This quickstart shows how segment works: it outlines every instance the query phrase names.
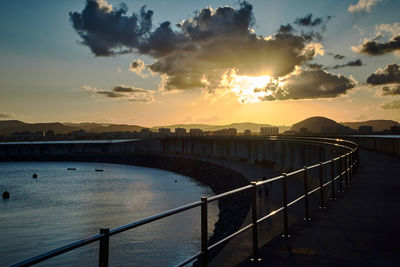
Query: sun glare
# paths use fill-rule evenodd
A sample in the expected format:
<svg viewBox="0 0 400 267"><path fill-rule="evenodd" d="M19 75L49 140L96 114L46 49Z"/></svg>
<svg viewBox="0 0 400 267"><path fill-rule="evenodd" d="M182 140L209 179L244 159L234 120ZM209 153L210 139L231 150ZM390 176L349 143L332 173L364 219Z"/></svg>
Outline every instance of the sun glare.
<svg viewBox="0 0 400 267"><path fill-rule="evenodd" d="M242 76L234 74L231 78L230 86L231 92L235 93L239 98L239 102L244 103L252 103L261 101L261 99L267 96L270 96L273 92L266 87L270 84L276 84L280 85L280 83L275 79L268 75L262 76Z"/></svg>

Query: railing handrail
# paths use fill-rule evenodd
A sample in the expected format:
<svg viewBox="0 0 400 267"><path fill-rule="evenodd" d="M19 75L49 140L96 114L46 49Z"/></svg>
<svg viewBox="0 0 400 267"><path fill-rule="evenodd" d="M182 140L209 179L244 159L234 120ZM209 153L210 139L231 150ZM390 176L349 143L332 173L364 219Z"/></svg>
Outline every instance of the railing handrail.
<svg viewBox="0 0 400 267"><path fill-rule="evenodd" d="M308 171L313 169L320 168L324 165L335 162L358 152L358 145L350 140L339 139L304 137L307 142L317 144L334 145L350 151L334 158L306 167L296 170L286 174L277 176L266 180L255 182L250 185L244 186L207 198L206 203L214 201L224 197L275 181L285 179L288 177ZM29 266L86 245L100 240L106 236L103 233L95 234L52 250L46 252L13 264L12 267L21 266ZM137 227L149 223L202 205L204 201L196 201L149 217L110 229L108 237ZM207 247L207 251L227 241L245 231L253 227L257 224L277 214L285 209L285 207L280 207L274 211L242 228L212 245ZM344 175L352 172L352 168L358 164L358 159L354 158L351 163L349 158L349 163L344 172L342 171L335 177L332 176L332 180L325 183L318 187L308 191L293 201L287 204L288 207L298 202L309 194L317 191L330 184ZM199 252L176 266L182 266L200 257L205 252ZM301 142L301 137L284 137L273 140L282 141L297 141ZM335 143L331 143L328 141L343 142L353 146L342 145ZM317 139L322 141L316 141L311 139Z"/></svg>

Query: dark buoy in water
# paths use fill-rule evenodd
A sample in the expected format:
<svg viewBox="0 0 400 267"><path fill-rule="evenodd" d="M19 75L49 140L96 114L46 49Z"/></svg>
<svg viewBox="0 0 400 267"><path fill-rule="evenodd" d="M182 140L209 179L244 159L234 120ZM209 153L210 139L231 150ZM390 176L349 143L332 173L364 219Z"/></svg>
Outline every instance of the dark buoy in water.
<svg viewBox="0 0 400 267"><path fill-rule="evenodd" d="M103 172L105 170L101 169L95 169L96 172Z"/></svg>
<svg viewBox="0 0 400 267"><path fill-rule="evenodd" d="M177 180L173 181L176 183L177 183Z"/></svg>
<svg viewBox="0 0 400 267"><path fill-rule="evenodd" d="M10 193L8 191L4 191L2 195L3 200L4 199L8 199L10 197Z"/></svg>
<svg viewBox="0 0 400 267"><path fill-rule="evenodd" d="M67 168L67 170L76 170L76 168Z"/></svg>
<svg viewBox="0 0 400 267"><path fill-rule="evenodd" d="M32 178L37 178L38 176L35 172L32 176Z"/></svg>

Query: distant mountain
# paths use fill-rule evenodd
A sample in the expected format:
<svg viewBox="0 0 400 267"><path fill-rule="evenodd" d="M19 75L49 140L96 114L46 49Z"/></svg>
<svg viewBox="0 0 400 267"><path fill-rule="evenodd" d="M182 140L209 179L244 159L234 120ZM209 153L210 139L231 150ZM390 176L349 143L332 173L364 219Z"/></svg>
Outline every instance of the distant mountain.
<svg viewBox="0 0 400 267"><path fill-rule="evenodd" d="M324 127L326 128L331 127L332 130L341 129L345 128L345 126L329 118L316 116L317 117L311 117L309 118L292 125L291 129L297 132L300 132L300 129L304 127L305 128L307 128L307 131L313 133L321 133L321 129Z"/></svg>
<svg viewBox="0 0 400 267"><path fill-rule="evenodd" d="M0 135L11 135L12 133L28 131L34 133L39 131L43 132L44 131L51 130L58 134L64 134L79 130L83 130L87 132L94 133L112 132L123 131L139 131L144 127L135 125L113 124L84 123L61 123L57 122L51 123L25 123L21 121L15 120L10 120L6 121L0 121Z"/></svg>
<svg viewBox="0 0 400 267"><path fill-rule="evenodd" d="M85 131L94 133L111 132L124 132L128 131L132 132L137 131L137 132L146 127L144 127L136 125L115 124L114 124L109 124L111 125L104 126L100 126L89 128Z"/></svg>
<svg viewBox="0 0 400 267"><path fill-rule="evenodd" d="M260 127L271 127L274 125L266 124L262 124L247 122L243 122L245 123L233 123L225 125L219 125L197 124L179 124L164 126L158 126L150 128L154 131L155 131L162 127L166 128L170 128L173 132L175 128L184 128L188 131L193 128L197 128L200 129L204 131L212 131L224 129L229 128L236 128L238 132L243 132L243 131L248 129L252 131L253 132L258 132L260 131Z"/></svg>
<svg viewBox="0 0 400 267"><path fill-rule="evenodd" d="M384 130L390 130L391 126L400 126L400 125L397 121L389 120L368 120L370 121L356 122L344 122L340 123L342 124L356 130L361 126L372 126L374 132L380 132Z"/></svg>
<svg viewBox="0 0 400 267"><path fill-rule="evenodd" d="M22 121L13 120L15 121L0 121L0 135L10 135L13 133L18 132L29 131L34 133L39 131L43 131L52 130L57 133L61 133L63 134L74 131L76 129L73 127L64 125L58 122L52 123L33 123L33 124L21 122Z"/></svg>

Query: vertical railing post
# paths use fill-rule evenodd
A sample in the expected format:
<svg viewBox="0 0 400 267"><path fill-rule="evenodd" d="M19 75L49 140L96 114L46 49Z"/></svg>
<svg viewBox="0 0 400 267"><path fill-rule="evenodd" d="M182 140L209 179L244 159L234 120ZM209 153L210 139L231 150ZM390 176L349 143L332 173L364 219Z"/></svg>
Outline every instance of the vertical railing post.
<svg viewBox="0 0 400 267"><path fill-rule="evenodd" d="M288 205L287 198L287 174L285 173L283 173L282 186L283 184L283 194L282 199L284 211L283 209L283 223L284 231L282 237L288 238L290 236L288 232L288 208L287 203Z"/></svg>
<svg viewBox="0 0 400 267"><path fill-rule="evenodd" d="M304 201L305 215L304 220L310 220L309 213L309 206L308 189L308 169L306 165L304 168L304 194L305 196Z"/></svg>
<svg viewBox="0 0 400 267"><path fill-rule="evenodd" d="M99 247L99 267L108 267L109 257L109 228L100 228L100 234L104 235L100 238Z"/></svg>
<svg viewBox="0 0 400 267"><path fill-rule="evenodd" d="M208 220L207 201L207 197L201 197L201 247L201 253L202 251L201 260L201 265L204 267L208 266L208 251L207 247L208 233Z"/></svg>
<svg viewBox="0 0 400 267"><path fill-rule="evenodd" d="M332 159L331 162L331 199L334 200L335 200L335 190L334 177L335 179L334 174L334 159Z"/></svg>
<svg viewBox="0 0 400 267"><path fill-rule="evenodd" d="M257 214L257 191L256 182L251 182L252 188L251 192L252 210L252 225L253 223L252 231L253 251L253 256L252 261L257 262L261 260L259 257L258 250L258 233Z"/></svg>
<svg viewBox="0 0 400 267"><path fill-rule="evenodd" d="M350 155L350 178L349 182L352 183L353 177L353 165L354 153L353 151Z"/></svg>
<svg viewBox="0 0 400 267"><path fill-rule="evenodd" d="M350 165L349 162L349 155L351 154L346 154L345 159L345 170L346 168L345 177L345 183L346 187L348 187L349 175L350 170L349 165Z"/></svg>
<svg viewBox="0 0 400 267"><path fill-rule="evenodd" d="M323 209L325 208L324 203L324 195L323 178L323 165L321 161L319 164L319 172L320 188L320 208Z"/></svg>
<svg viewBox="0 0 400 267"><path fill-rule="evenodd" d="M344 171L343 164L343 156L340 156L338 162L337 166L339 177L338 181L339 185L339 192L343 192L343 169Z"/></svg>

